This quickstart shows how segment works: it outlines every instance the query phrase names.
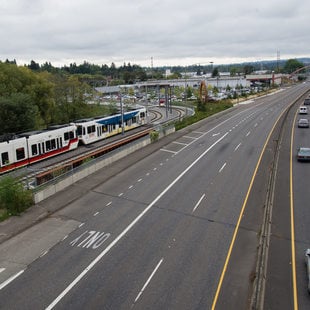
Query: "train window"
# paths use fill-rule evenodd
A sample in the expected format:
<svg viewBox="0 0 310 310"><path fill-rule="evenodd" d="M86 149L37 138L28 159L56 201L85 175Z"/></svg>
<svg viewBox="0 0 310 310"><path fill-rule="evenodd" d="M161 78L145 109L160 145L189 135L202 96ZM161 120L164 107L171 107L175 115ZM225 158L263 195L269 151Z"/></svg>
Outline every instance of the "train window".
<svg viewBox="0 0 310 310"><path fill-rule="evenodd" d="M62 148L63 147L62 138L61 136L60 138L60 142L59 140L60 148Z"/></svg>
<svg viewBox="0 0 310 310"><path fill-rule="evenodd" d="M49 140L45 142L46 150L46 151L50 151L51 147L51 141Z"/></svg>
<svg viewBox="0 0 310 310"><path fill-rule="evenodd" d="M96 131L95 126L96 125L91 125L93 126L88 126L87 128L87 132L88 134L92 133Z"/></svg>
<svg viewBox="0 0 310 310"><path fill-rule="evenodd" d="M107 126L106 125L102 125L102 131L105 132L107 131Z"/></svg>
<svg viewBox="0 0 310 310"><path fill-rule="evenodd" d="M140 115L141 118L145 118L145 112L141 112Z"/></svg>
<svg viewBox="0 0 310 310"><path fill-rule="evenodd" d="M70 139L74 139L75 137L74 131L70 131L69 133Z"/></svg>
<svg viewBox="0 0 310 310"><path fill-rule="evenodd" d="M56 140L54 139L50 140L49 140L45 142L46 150L47 152L52 150L55 149L56 149Z"/></svg>
<svg viewBox="0 0 310 310"><path fill-rule="evenodd" d="M6 165L9 164L9 157L8 152L5 152L1 154L1 159L2 165Z"/></svg>
<svg viewBox="0 0 310 310"><path fill-rule="evenodd" d="M21 160L25 158L25 152L24 148L20 148L16 149L16 158L17 160Z"/></svg>
<svg viewBox="0 0 310 310"><path fill-rule="evenodd" d="M69 140L69 134L70 133L66 132L64 134L64 139L65 141Z"/></svg>
<svg viewBox="0 0 310 310"><path fill-rule="evenodd" d="M37 155L38 153L38 149L36 144L35 144L31 146L32 155Z"/></svg>

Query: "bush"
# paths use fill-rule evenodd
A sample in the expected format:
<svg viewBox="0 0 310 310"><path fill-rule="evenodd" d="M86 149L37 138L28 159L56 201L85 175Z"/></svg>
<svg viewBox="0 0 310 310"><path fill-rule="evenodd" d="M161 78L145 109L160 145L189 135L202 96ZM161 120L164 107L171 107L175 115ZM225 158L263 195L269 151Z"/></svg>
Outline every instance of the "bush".
<svg viewBox="0 0 310 310"><path fill-rule="evenodd" d="M158 132L154 130L155 131L151 131L150 134L150 138L152 143L158 141L159 137L159 132Z"/></svg>
<svg viewBox="0 0 310 310"><path fill-rule="evenodd" d="M22 212L28 208L33 204L32 195L31 191L24 189L22 184L18 182L12 177L6 177L0 180L0 211L2 208L2 213L10 215L18 215Z"/></svg>

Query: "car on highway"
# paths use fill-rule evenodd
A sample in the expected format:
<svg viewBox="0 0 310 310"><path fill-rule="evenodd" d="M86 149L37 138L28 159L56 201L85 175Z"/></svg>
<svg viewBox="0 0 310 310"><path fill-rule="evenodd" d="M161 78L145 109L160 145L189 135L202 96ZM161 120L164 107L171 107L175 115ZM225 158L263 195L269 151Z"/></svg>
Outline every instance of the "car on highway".
<svg viewBox="0 0 310 310"><path fill-rule="evenodd" d="M310 98L306 98L305 100L304 98L304 105L310 105Z"/></svg>
<svg viewBox="0 0 310 310"><path fill-rule="evenodd" d="M297 160L300 161L310 161L310 147L299 147L298 149L297 156Z"/></svg>
<svg viewBox="0 0 310 310"><path fill-rule="evenodd" d="M309 120L304 118L302 118L298 120L298 127L301 128L309 128Z"/></svg>
<svg viewBox="0 0 310 310"><path fill-rule="evenodd" d="M307 273L308 285L308 293L310 293L310 249L308 248L305 253L305 261L307 269Z"/></svg>
<svg viewBox="0 0 310 310"><path fill-rule="evenodd" d="M308 112L308 108L305 106L301 106L299 109L299 114L307 114Z"/></svg>

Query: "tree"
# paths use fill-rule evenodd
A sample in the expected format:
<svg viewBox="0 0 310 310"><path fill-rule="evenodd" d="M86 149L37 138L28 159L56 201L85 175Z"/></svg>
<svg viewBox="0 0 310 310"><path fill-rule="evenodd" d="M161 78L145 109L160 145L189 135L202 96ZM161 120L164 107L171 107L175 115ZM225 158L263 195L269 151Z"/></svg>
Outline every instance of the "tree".
<svg viewBox="0 0 310 310"><path fill-rule="evenodd" d="M237 74L237 68L235 67L231 67L230 70L230 76L236 76Z"/></svg>
<svg viewBox="0 0 310 310"><path fill-rule="evenodd" d="M304 65L304 64L295 59L289 59L285 64L284 68L283 69L284 72L287 73L292 73L298 69L303 67Z"/></svg>
<svg viewBox="0 0 310 310"><path fill-rule="evenodd" d="M39 71L40 69L40 67L39 63L37 63L34 61L32 59L30 65L28 65L28 68L35 71Z"/></svg>
<svg viewBox="0 0 310 310"><path fill-rule="evenodd" d="M217 67L215 67L212 72L212 77L215 78L213 77L218 77L219 75L219 71Z"/></svg>
<svg viewBox="0 0 310 310"><path fill-rule="evenodd" d="M251 65L245 65L243 69L243 71L244 75L248 75L252 73L254 71L254 67Z"/></svg>
<svg viewBox="0 0 310 310"><path fill-rule="evenodd" d="M53 105L53 85L47 80L48 72L41 73L37 73L33 72L26 67L19 67L13 64L0 63L0 97L10 99L15 93L27 95L30 97L32 103L37 106L41 116L40 123L40 127L46 126L49 122L51 115L51 109Z"/></svg>
<svg viewBox="0 0 310 310"><path fill-rule="evenodd" d="M0 97L0 111L1 109L0 118L0 135L11 133L19 133L25 131L32 130L38 127L38 123L40 122L40 116L38 108L32 101L30 96L25 94L19 93L15 93L8 97Z"/></svg>

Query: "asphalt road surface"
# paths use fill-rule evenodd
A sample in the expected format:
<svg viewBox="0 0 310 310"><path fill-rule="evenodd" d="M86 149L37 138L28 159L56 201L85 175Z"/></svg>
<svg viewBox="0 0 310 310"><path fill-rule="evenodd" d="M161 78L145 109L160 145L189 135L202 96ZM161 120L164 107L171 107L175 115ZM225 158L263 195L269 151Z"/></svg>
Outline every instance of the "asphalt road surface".
<svg viewBox="0 0 310 310"><path fill-rule="evenodd" d="M187 128L166 140L167 144L138 160L138 153L122 160L132 162L126 169L118 170L118 162L100 171L46 202L58 204L60 196L69 201L63 208L47 217L35 226L0 244L0 309L213 309L249 309L252 299L256 268L257 248L263 218L271 164L274 154L273 134L275 126L284 112L309 85L303 84L244 104ZM283 294L279 290L273 297L274 282L270 281L283 272L284 279L288 279L290 289L292 264L277 265L272 256L274 252L270 249L271 257L268 261L268 276L265 294L269 309L276 309L276 299ZM307 210L303 208L295 219L304 223L296 230L297 250L303 252L308 238L309 223ZM281 214L284 232L281 236L288 253L282 257L290 256L291 232L286 221L290 221L290 213L285 210L285 219ZM304 261L297 276L301 294L306 300ZM294 171L294 182L300 182L299 173L307 174L299 164ZM292 309L293 290L284 289L288 294L287 309ZM275 198L281 189L281 196L290 197L286 189L276 187ZM307 198L303 197L294 204L306 204ZM71 190L82 194L74 199ZM100 181L106 172L110 177ZM303 136L296 133L296 142ZM285 175L288 168L284 166L282 171ZM277 228L273 227L272 241ZM275 242L275 249L282 246ZM283 287L283 282L276 289Z"/></svg>

